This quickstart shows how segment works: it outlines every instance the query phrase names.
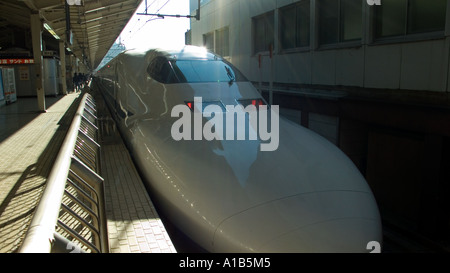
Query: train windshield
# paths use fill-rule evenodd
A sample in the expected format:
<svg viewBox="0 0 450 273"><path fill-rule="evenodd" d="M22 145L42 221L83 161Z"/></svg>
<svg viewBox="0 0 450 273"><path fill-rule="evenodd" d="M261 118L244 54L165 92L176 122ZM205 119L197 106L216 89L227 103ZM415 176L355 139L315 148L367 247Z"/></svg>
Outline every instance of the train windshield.
<svg viewBox="0 0 450 273"><path fill-rule="evenodd" d="M148 68L148 72L152 78L160 82L168 84L175 83L193 83L216 82L224 82L247 81L247 79L235 68L229 63L222 60L168 60L163 57L156 57L150 64Z"/></svg>

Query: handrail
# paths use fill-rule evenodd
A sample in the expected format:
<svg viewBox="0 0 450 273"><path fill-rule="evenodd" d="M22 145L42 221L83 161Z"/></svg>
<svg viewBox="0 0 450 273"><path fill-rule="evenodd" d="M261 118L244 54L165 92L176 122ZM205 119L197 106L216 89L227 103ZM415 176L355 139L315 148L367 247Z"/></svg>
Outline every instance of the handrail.
<svg viewBox="0 0 450 273"><path fill-rule="evenodd" d="M93 249L97 251L107 252L107 243L106 226L103 222L105 214L104 208L103 189L103 180L100 176L91 173L97 170L92 170L92 166L87 166L77 158L78 150L83 148L82 146L92 145L91 143L84 143L85 136L79 136L81 123L93 123L84 116L87 110L91 120L93 115L90 95L87 92L82 98L78 108L47 180L46 187L39 203L36 209L30 225L19 252L24 253L50 253L55 242L64 237L56 231L58 224L61 229L66 231L68 225L62 222L59 218L62 214L67 209L67 205L62 205L69 194L66 187L70 175L76 171L70 169L72 168L78 171L76 175L81 181L83 177L93 178L95 181L85 182L88 189L95 189L94 194L97 198L84 198L90 202L91 199L99 203L94 205L98 210L98 215L94 216L90 215L88 217L100 219L93 222L99 225L98 227L92 227L89 223L88 228L93 229L100 234L95 240L97 244L94 248L88 245L86 249ZM74 229L67 232L72 238L76 238L80 235ZM76 202L71 202L80 208L86 210L86 206L81 206ZM88 208L89 214L95 214L95 212ZM93 139L94 147L99 146ZM72 240L65 237L65 241L69 242ZM85 197L85 193L80 194L81 198ZM78 241L83 244L84 239ZM89 111L84 108L91 108ZM80 141L83 142L80 146Z"/></svg>

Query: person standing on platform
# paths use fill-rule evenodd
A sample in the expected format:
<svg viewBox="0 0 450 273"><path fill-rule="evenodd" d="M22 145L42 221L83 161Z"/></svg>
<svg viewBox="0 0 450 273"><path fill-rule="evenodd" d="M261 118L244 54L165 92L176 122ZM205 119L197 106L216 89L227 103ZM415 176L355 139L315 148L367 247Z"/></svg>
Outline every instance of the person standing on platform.
<svg viewBox="0 0 450 273"><path fill-rule="evenodd" d="M73 76L73 82L74 92L78 92L79 78L78 74L75 72Z"/></svg>

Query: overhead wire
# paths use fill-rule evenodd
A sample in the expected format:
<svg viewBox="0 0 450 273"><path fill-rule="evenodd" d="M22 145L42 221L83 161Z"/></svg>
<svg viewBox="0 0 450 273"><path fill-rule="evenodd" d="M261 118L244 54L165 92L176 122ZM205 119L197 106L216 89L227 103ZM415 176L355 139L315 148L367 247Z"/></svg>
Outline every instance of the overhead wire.
<svg viewBox="0 0 450 273"><path fill-rule="evenodd" d="M158 17L156 18L152 18L148 20L136 30L135 29L136 25L140 22L140 18L138 18L138 19L133 26L132 29L128 30L131 36L127 38L130 39L132 39L136 33L137 33L149 22L154 20L163 19ZM154 13L156 14L170 2L172 0L168 0ZM154 3L158 1L159 0L155 0L145 7L146 12ZM126 41L126 39L122 40L125 41Z"/></svg>

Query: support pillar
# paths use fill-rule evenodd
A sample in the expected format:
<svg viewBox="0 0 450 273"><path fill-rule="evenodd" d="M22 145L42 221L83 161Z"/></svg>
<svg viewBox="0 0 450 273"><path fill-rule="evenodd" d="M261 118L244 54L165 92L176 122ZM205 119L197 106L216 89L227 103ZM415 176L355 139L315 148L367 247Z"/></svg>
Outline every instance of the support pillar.
<svg viewBox="0 0 450 273"><path fill-rule="evenodd" d="M43 25L41 20L39 14L31 14L30 19L31 27L31 31L33 51L35 71L35 76L36 88L38 103L38 109L43 112L46 112L45 97L44 87L43 80L43 67L42 44L42 27Z"/></svg>
<svg viewBox="0 0 450 273"><path fill-rule="evenodd" d="M66 68L66 63L65 46L64 41L61 41L60 39L59 43L60 59L61 63L60 68L61 69L60 76L61 74L62 91L63 95L66 95L67 93L67 87Z"/></svg>

